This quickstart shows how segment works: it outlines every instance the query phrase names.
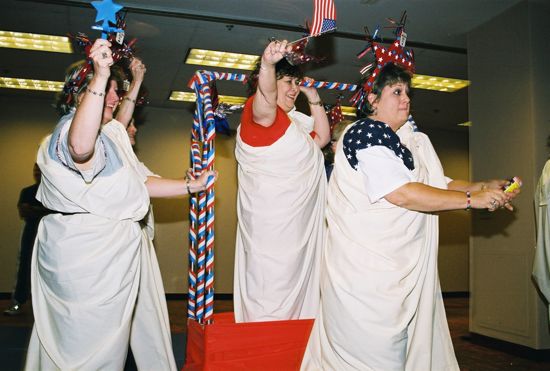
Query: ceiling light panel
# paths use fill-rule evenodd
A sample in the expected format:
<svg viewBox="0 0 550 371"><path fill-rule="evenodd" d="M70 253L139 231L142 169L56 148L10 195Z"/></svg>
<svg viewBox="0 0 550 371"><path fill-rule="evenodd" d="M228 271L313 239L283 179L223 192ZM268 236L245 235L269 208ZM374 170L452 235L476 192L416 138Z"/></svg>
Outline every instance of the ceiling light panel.
<svg viewBox="0 0 550 371"><path fill-rule="evenodd" d="M65 53L71 53L73 52L71 43L69 37L18 32L6 31L0 31L0 47L43 51Z"/></svg>
<svg viewBox="0 0 550 371"><path fill-rule="evenodd" d="M251 55L218 51L199 49L192 48L189 52L188 56L185 62L186 64L190 64L208 66L239 69L248 70L253 70L260 56L255 55Z"/></svg>
<svg viewBox="0 0 550 371"><path fill-rule="evenodd" d="M201 49L192 48L189 52L188 57L184 63L205 66L231 68L249 70L253 70L260 56ZM471 83L467 80L464 80L424 75L415 74L412 81L412 86L416 88L440 91L445 92L453 92L466 87Z"/></svg>
<svg viewBox="0 0 550 371"><path fill-rule="evenodd" d="M356 113L357 111L355 107L349 106L341 106L342 114L345 116L350 116L355 118L356 117Z"/></svg>
<svg viewBox="0 0 550 371"><path fill-rule="evenodd" d="M172 91L169 100L176 101L192 102L196 102L196 96L194 92ZM245 104L247 97L234 96L219 95L220 102L230 104Z"/></svg>
<svg viewBox="0 0 550 371"><path fill-rule="evenodd" d="M32 90L47 91L58 92L62 90L64 83L59 81L40 80L32 79L16 78L4 77L0 77L0 88L8 88L17 89Z"/></svg>
<svg viewBox="0 0 550 371"><path fill-rule="evenodd" d="M463 88L467 87L470 83L470 81L466 80L455 79L449 78L415 74L412 80L412 87L422 89L433 90L445 92L454 92Z"/></svg>

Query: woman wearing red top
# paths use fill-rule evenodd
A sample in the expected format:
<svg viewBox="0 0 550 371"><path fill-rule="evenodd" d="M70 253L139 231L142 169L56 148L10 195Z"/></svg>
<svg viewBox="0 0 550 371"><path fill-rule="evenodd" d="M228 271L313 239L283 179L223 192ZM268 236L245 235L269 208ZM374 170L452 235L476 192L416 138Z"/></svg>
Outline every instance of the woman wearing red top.
<svg viewBox="0 0 550 371"><path fill-rule="evenodd" d="M325 234L324 214L326 181L321 150L330 140L329 125L325 111L316 89L299 86L302 75L298 67L290 65L283 56L291 50L286 41L274 41L267 46L256 69L250 76L251 95L244 108L237 138L236 155L238 163L238 222L236 250L234 300L235 304L235 315L238 322L279 320L315 317L319 301L319 269L320 253ZM294 104L300 92L304 93L309 103L311 117L296 111Z"/></svg>

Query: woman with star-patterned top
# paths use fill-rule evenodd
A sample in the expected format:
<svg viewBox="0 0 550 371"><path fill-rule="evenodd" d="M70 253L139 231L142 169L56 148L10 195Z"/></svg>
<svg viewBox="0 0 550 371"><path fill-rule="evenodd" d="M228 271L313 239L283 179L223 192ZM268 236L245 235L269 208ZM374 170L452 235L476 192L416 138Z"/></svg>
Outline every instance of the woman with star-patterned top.
<svg viewBox="0 0 550 371"><path fill-rule="evenodd" d="M329 183L327 213L329 235L321 270L321 307L301 368L310 370L459 370L448 329L437 271L438 229L438 211L476 208L492 211L502 207L512 209L510 202L518 193L506 194L500 188L507 182L502 180L474 183L446 178L438 158L427 136L415 130L414 123L409 118L410 101L409 94L411 75L400 67L388 62L381 70L368 94L367 117L351 125L337 144L334 169Z"/></svg>

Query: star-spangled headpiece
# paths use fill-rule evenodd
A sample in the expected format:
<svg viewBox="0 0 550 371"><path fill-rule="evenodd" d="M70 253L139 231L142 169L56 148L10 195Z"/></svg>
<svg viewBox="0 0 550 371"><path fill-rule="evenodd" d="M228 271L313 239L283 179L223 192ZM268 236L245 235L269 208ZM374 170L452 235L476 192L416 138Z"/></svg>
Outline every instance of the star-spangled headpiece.
<svg viewBox="0 0 550 371"><path fill-rule="evenodd" d="M391 19L387 19L395 29L396 38L390 46L386 47L375 41L380 36L378 27L373 35L368 34L368 29L366 29L367 33L367 45L356 57L361 58L371 51L375 60L365 66L360 71L361 75L368 76L360 89L351 99L352 104L360 110L365 103L367 95L371 92L375 81L383 67L389 63L393 63L403 68L413 74L415 69L414 56L412 49L405 50L405 46L407 35L404 31L406 16L406 12L404 12L399 23Z"/></svg>

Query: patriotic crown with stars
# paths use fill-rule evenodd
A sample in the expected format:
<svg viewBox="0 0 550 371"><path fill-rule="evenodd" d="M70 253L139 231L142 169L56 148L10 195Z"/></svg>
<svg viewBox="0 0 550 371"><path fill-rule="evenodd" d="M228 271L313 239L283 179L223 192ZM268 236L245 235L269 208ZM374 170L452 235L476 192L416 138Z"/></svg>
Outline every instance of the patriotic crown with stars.
<svg viewBox="0 0 550 371"><path fill-rule="evenodd" d="M399 22L397 22L392 19L388 19L395 31L395 40L390 46L386 47L374 40L381 38L378 35L379 31L377 28L374 35L367 34L367 46L356 57L361 58L371 51L375 59L360 70L361 74L365 76L366 79L361 88L351 99L353 105L360 109L364 106L367 96L372 90L375 81L383 67L389 63L392 63L401 67L413 74L415 69L414 56L412 49L407 50L404 48L407 36L404 31L404 27L406 19L406 12L404 12Z"/></svg>
<svg viewBox="0 0 550 371"><path fill-rule="evenodd" d="M115 64L120 64L127 76L128 65L134 54L136 39L132 39L127 43L124 38L124 31L126 27L125 14L116 14L122 7L109 0L103 0L103 3L96 1L91 4L98 9L97 21L105 18L106 22L106 28L99 28L104 31L106 37L111 43L112 58ZM70 106L74 105L75 94L79 93L93 71L91 60L87 59L85 63L79 68L66 77L62 93L66 97L66 101L61 111L65 112ZM80 49L81 48L87 56L93 43L91 39L85 34L80 32L75 35L68 35ZM144 104L146 101L144 92L140 92L137 100L136 105ZM111 19L117 20L112 24ZM94 30L100 26L93 26Z"/></svg>

